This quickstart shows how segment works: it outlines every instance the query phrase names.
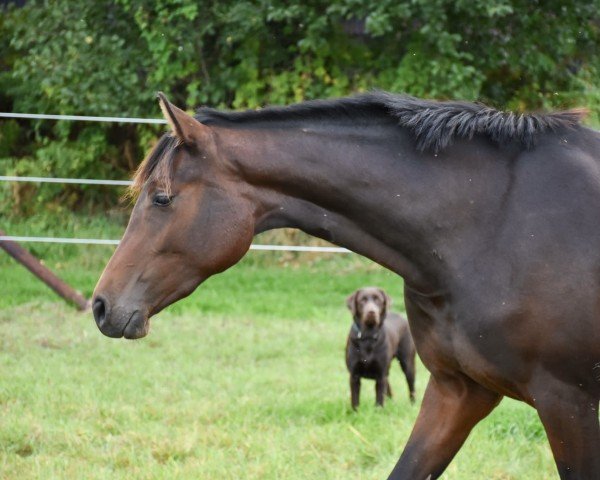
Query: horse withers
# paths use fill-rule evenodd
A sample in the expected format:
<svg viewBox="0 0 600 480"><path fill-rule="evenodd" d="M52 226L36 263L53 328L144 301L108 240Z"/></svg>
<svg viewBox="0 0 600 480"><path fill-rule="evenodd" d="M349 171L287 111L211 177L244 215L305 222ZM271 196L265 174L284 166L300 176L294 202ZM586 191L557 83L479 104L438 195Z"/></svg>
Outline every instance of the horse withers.
<svg viewBox="0 0 600 480"><path fill-rule="evenodd" d="M204 108L192 117L160 97L160 104L172 131L163 136L136 173L133 189L138 198L123 238L100 279L94 293L93 312L100 331L111 337L139 338L147 334L150 316L193 291L203 280L232 266L248 251L253 235L273 228L294 227L360 253L404 277L406 312L418 353L431 374L415 426L390 478L417 480L439 477L472 430L506 395L534 406L544 425L561 479L600 479L600 428L598 414L600 391L600 134L580 125L582 111L522 115L497 111L479 104L428 101L376 92L355 97L246 112L221 112Z"/></svg>

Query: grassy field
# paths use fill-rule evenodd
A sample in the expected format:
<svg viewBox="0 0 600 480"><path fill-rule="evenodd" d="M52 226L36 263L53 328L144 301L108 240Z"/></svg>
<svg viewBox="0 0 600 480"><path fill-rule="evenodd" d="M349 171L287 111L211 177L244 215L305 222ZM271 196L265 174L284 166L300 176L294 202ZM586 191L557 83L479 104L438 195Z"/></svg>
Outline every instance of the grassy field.
<svg viewBox="0 0 600 480"><path fill-rule="evenodd" d="M397 364L392 367L391 382L396 397L381 410L374 407L374 383L364 382L361 409L355 414L349 407L348 380L343 358L345 340L351 321L343 300L357 287L372 283L386 288L395 301L395 310L403 311L401 280L358 256L277 255L252 251L238 266L210 280L195 293L153 319L150 336L138 341L113 340L100 335L90 315L74 311L5 254L0 252L0 478L13 479L374 479L386 478L407 439L419 408L409 404L404 379ZM494 413L478 426L442 478L449 479L558 479L543 431L533 409L506 399ZM89 296L112 247L36 245L35 253L71 284ZM68 235L118 237L121 227L92 222ZM420 401L429 374L419 363L416 395ZM33 224L3 227L14 234L29 234ZM64 229L41 228L45 233L66 235Z"/></svg>

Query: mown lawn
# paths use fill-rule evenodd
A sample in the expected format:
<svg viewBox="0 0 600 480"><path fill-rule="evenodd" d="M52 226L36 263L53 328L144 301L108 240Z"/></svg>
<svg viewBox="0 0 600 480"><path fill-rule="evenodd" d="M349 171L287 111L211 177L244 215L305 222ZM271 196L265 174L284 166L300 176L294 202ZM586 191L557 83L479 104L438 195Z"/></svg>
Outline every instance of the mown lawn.
<svg viewBox="0 0 600 480"><path fill-rule="evenodd" d="M153 319L150 336L138 341L113 340L100 335L90 315L74 311L5 254L0 252L0 478L21 479L371 479L386 478L407 439L419 408L409 404L404 379L397 364L393 366L391 382L396 397L382 409L374 408L373 382L364 382L361 408L354 414L349 407L349 389L343 354L350 318L344 303L347 294L360 285L375 284L386 288L395 300L395 310L403 311L400 279L358 256L276 255L252 251L239 265L207 282L196 293ZM506 399L474 432L442 478L449 479L558 479L541 425L532 408ZM89 296L112 247L63 247L38 245L34 249L51 269ZM429 374L419 363L417 393L420 401ZM116 231L104 231L106 239Z"/></svg>

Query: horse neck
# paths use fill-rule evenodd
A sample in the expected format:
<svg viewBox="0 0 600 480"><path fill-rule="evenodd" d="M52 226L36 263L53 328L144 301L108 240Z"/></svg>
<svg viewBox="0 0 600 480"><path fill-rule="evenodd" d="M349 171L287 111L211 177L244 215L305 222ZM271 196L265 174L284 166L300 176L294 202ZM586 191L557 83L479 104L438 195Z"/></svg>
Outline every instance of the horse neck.
<svg viewBox="0 0 600 480"><path fill-rule="evenodd" d="M472 145L450 155L421 154L415 151L414 144L407 132L394 125L371 126L303 127L280 129L236 130L233 142L223 144L225 153L244 182L252 186L250 196L255 204L256 234L270 229L287 227L296 228L364 255L403 276L408 284L419 290L432 292L441 281L446 261L452 258L452 245L473 226L481 212L477 209L491 190L502 185L502 176L495 172L495 188L482 181L482 165L490 165L480 151L474 156Z"/></svg>

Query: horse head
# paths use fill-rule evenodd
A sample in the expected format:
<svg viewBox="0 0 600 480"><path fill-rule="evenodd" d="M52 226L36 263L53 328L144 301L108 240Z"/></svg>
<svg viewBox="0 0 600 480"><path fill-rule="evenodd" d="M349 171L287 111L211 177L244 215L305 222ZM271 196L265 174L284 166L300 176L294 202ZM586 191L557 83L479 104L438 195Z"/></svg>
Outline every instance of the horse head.
<svg viewBox="0 0 600 480"><path fill-rule="evenodd" d="M164 136L138 169L133 188L137 194L137 199L123 238L100 278L93 295L93 313L100 331L110 337L140 338L148 334L149 318L167 306L188 295L205 279L228 268L239 260L249 248L254 232L253 207L244 196L244 189L217 148L218 136L214 129L202 123L170 103L163 94L159 94L161 108L172 130Z"/></svg>

